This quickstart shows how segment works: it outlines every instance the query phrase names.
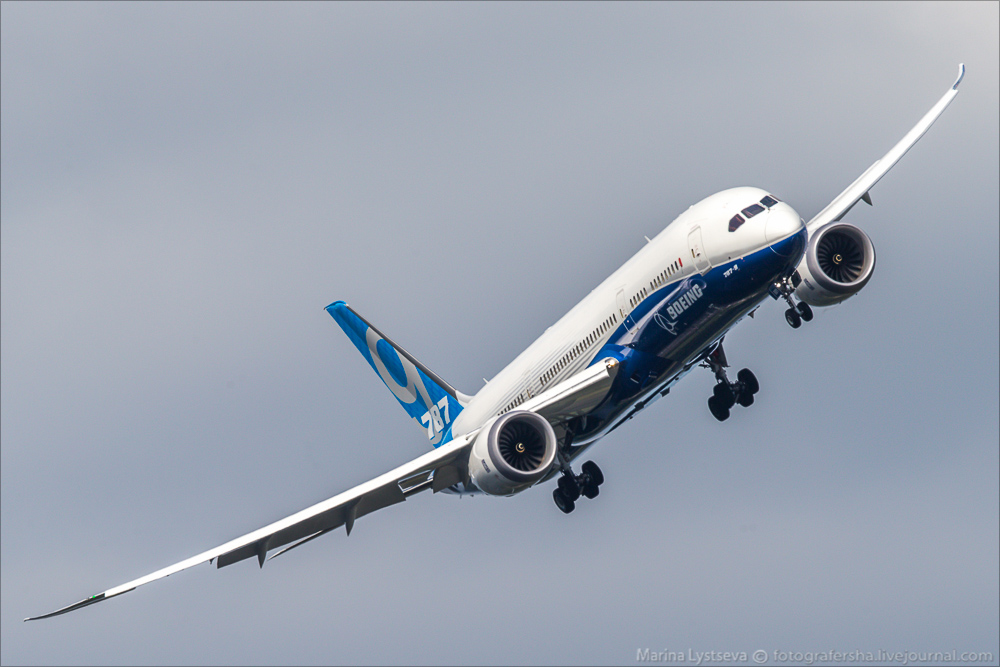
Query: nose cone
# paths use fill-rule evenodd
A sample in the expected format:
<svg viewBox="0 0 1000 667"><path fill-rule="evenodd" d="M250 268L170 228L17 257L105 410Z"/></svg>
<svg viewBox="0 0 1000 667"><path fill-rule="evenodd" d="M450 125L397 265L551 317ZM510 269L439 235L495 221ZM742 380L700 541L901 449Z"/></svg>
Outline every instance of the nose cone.
<svg viewBox="0 0 1000 667"><path fill-rule="evenodd" d="M803 222L797 213L786 205L771 209L768 215L765 230L765 237L772 250L779 255L788 257L801 253L803 248L805 227Z"/></svg>

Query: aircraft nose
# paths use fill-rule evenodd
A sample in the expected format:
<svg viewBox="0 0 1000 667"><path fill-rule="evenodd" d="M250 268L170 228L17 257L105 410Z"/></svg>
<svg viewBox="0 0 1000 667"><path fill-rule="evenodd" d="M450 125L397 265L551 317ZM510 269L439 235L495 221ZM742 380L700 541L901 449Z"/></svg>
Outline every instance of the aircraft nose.
<svg viewBox="0 0 1000 667"><path fill-rule="evenodd" d="M768 243L776 253L781 255L790 254L794 249L781 242L794 236L804 229L804 223L798 214L788 206L771 209L768 215L765 230L765 236Z"/></svg>

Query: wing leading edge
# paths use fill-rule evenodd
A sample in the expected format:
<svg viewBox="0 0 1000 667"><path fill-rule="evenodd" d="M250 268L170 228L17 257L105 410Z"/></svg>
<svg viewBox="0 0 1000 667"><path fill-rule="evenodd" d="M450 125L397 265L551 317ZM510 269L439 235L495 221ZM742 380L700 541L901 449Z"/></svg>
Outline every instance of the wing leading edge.
<svg viewBox="0 0 1000 667"><path fill-rule="evenodd" d="M344 525L349 535L356 519L374 511L403 501L408 497L426 489L441 491L467 478L467 451L474 439L474 433L455 439L443 446L374 479L276 522L180 562L49 613L23 620L38 620L67 613L128 592L140 586L202 563L215 560L218 568L255 556L262 567L269 550L280 549L271 558Z"/></svg>
<svg viewBox="0 0 1000 667"><path fill-rule="evenodd" d="M900 141L881 158L872 165L807 224L810 233L827 223L841 220L860 199L871 205L869 191L901 158L925 133L950 104L958 93L958 87L965 74L965 65L960 63L958 78L947 92Z"/></svg>

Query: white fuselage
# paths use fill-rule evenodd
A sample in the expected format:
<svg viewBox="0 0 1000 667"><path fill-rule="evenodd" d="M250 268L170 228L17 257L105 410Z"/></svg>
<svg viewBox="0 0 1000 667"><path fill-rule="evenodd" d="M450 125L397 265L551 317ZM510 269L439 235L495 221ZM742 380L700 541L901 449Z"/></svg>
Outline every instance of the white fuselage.
<svg viewBox="0 0 1000 667"><path fill-rule="evenodd" d="M689 277L704 276L729 265L730 274L720 276L723 281L741 270L741 261L799 234L804 239L804 222L788 204L778 202L751 218L732 232L727 229L733 216L769 195L759 188L741 187L719 192L690 207L546 331L483 387L455 420L452 433L457 436L474 430L496 416L507 412L607 355L611 348L632 348L636 330L657 313L644 310L648 300L668 298L659 320L667 323L702 296L699 286L672 302L669 298ZM766 290L755 289L752 304L738 299L738 317L708 319L716 325L693 332L697 343L685 359L675 359L670 371L644 386L642 391L622 393L620 404L605 412L617 416L645 397L658 394L682 375L692 358L722 336L744 314L757 305L766 295ZM586 441L574 440L574 445L595 441L615 424L603 423L602 428L588 429ZM779 264L782 271L795 266L801 255L801 251ZM762 281L773 282L774 264L768 263Z"/></svg>

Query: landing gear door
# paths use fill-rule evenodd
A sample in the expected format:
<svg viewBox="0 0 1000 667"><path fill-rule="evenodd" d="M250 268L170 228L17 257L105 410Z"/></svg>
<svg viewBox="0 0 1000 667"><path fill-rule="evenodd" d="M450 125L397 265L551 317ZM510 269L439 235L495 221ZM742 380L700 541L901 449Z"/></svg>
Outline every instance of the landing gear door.
<svg viewBox="0 0 1000 667"><path fill-rule="evenodd" d="M631 333L634 328L634 323L630 316L629 306L625 298L624 289L618 289L616 296L616 300L618 311L619 319L625 326L627 331Z"/></svg>
<svg viewBox="0 0 1000 667"><path fill-rule="evenodd" d="M698 225L693 228L689 234L688 240L690 253L695 266L699 273L704 275L711 267L708 257L703 244L701 227Z"/></svg>

